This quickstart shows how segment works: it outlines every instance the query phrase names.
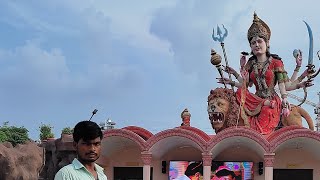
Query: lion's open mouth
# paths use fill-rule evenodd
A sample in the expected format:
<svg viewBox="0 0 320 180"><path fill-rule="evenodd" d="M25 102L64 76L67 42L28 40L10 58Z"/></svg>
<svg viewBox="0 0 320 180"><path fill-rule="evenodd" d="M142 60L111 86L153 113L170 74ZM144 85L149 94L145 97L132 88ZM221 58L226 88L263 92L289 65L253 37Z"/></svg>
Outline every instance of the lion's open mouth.
<svg viewBox="0 0 320 180"><path fill-rule="evenodd" d="M216 123L222 123L224 119L224 114L220 112L212 112L214 113L210 113L209 117L211 124Z"/></svg>

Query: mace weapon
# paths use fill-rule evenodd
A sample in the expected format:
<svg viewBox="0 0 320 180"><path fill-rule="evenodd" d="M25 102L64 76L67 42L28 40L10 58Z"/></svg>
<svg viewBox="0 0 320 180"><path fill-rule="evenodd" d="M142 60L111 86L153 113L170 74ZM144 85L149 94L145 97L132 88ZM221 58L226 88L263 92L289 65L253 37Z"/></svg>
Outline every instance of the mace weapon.
<svg viewBox="0 0 320 180"><path fill-rule="evenodd" d="M223 35L222 32L219 26L217 26L217 36L218 36L220 37L216 37L214 31L214 27L213 29L212 38L215 42L216 41L220 42L220 44L222 48L224 56L225 61L226 63L226 67L230 67L229 66L226 53L224 45L224 39L227 37L228 33L227 29L222 25L225 32ZM228 73L230 81L232 81L231 75L229 71L228 72ZM231 86L234 93L234 86L232 83Z"/></svg>
<svg viewBox="0 0 320 180"><path fill-rule="evenodd" d="M221 67L221 57L220 55L216 53L214 49L211 49L211 63L217 68L220 75L225 88L227 88L226 85L225 80L223 76L223 71Z"/></svg>

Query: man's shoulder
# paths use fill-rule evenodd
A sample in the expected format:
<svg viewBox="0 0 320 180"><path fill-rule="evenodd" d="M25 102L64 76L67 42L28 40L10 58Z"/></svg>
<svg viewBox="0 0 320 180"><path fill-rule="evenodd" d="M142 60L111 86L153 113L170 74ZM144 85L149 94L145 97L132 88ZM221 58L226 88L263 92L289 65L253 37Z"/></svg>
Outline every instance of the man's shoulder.
<svg viewBox="0 0 320 180"><path fill-rule="evenodd" d="M104 168L99 165L100 164L95 163L95 167L97 171L103 172L104 170Z"/></svg>
<svg viewBox="0 0 320 180"><path fill-rule="evenodd" d="M99 175L99 179L102 178L102 180L107 180L107 177L104 172L104 168L100 166L100 165L95 163L95 167L97 172Z"/></svg>
<svg viewBox="0 0 320 180"><path fill-rule="evenodd" d="M61 168L58 172L60 171L63 172L74 171L75 169L73 164L68 164L70 165L67 165Z"/></svg>
<svg viewBox="0 0 320 180"><path fill-rule="evenodd" d="M72 175L75 171L73 164L68 164L70 165L67 165L63 167L57 172L55 176L55 180L59 180L64 179L68 177L71 177Z"/></svg>

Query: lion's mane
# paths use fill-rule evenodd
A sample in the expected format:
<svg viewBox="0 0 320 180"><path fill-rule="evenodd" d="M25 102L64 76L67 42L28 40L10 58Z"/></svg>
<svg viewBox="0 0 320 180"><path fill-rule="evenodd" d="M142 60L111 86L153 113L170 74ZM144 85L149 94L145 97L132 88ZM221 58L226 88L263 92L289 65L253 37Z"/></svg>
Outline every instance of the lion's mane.
<svg viewBox="0 0 320 180"><path fill-rule="evenodd" d="M231 89L223 88L217 88L215 89L210 91L210 95L208 97L208 102L216 98L221 98L226 100L230 103L228 112L225 116L225 122L224 126L227 127L235 126L237 125L237 121L239 114L239 104L238 104L235 96L233 91Z"/></svg>

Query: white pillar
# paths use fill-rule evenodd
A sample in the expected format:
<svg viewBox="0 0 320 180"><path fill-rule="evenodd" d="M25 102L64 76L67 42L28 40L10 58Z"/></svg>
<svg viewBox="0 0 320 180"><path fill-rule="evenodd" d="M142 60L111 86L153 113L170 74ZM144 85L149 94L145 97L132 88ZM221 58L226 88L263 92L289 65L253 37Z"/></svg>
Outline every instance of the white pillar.
<svg viewBox="0 0 320 180"><path fill-rule="evenodd" d="M203 169L203 180L210 180L211 172L211 166L204 166Z"/></svg>
<svg viewBox="0 0 320 180"><path fill-rule="evenodd" d="M150 180L150 165L144 165L143 168L143 180Z"/></svg>
<svg viewBox="0 0 320 180"><path fill-rule="evenodd" d="M273 167L265 167L265 180L273 180Z"/></svg>
<svg viewBox="0 0 320 180"><path fill-rule="evenodd" d="M264 161L265 173L264 171L265 176L265 180L273 180L273 167L275 155L275 153L270 153L268 154L264 154Z"/></svg>
<svg viewBox="0 0 320 180"><path fill-rule="evenodd" d="M143 167L143 180L150 180L150 173L152 157L152 153L147 151L143 151L141 154L141 158L144 164Z"/></svg>
<svg viewBox="0 0 320 180"><path fill-rule="evenodd" d="M210 180L211 172L212 157L212 153L206 152L204 153L202 153L203 167L203 180Z"/></svg>

